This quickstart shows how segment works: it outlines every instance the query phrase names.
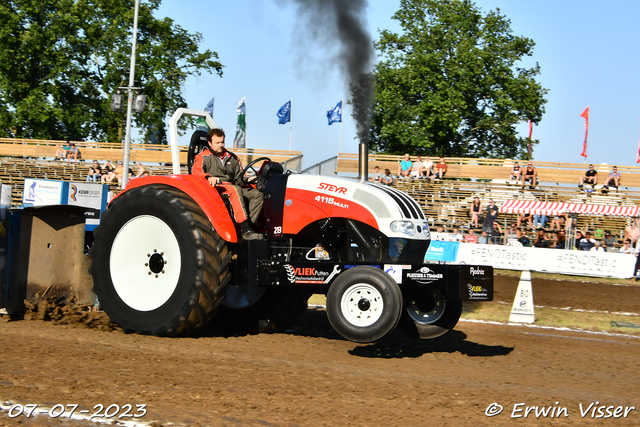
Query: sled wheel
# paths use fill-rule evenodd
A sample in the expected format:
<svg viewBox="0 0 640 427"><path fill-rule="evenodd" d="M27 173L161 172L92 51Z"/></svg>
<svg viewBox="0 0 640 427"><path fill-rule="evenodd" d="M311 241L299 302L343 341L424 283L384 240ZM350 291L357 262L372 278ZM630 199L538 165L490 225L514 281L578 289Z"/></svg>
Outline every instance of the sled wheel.
<svg viewBox="0 0 640 427"><path fill-rule="evenodd" d="M360 343L369 343L380 339L392 331L398 323L402 309L402 294L398 286L392 278L377 268L365 266L351 268L339 275L329 289L326 302L328 318L334 329L346 339Z"/></svg>
<svg viewBox="0 0 640 427"><path fill-rule="evenodd" d="M103 215L100 226L95 230L95 239L92 250L92 272L95 291L102 307L114 322L120 325L125 331L164 336L186 335L206 324L214 315L224 295L224 288L231 278L228 266L231 255L224 240L217 234L199 206L183 192L167 186L150 185L126 191L115 200Z"/></svg>
<svg viewBox="0 0 640 427"><path fill-rule="evenodd" d="M457 324L462 312L462 301L458 300L445 300L442 296L441 292L437 290L425 290L420 292L408 293L405 296L404 309L401 318L399 326L402 331L411 337L419 339L432 339L441 336L453 328Z"/></svg>

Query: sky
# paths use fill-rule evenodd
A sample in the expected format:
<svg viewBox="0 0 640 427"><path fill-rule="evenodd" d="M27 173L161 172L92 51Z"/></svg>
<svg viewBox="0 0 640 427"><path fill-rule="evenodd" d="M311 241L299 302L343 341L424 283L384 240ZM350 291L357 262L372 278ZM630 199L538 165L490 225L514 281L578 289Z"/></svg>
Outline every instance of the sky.
<svg viewBox="0 0 640 427"><path fill-rule="evenodd" d="M302 151L305 168L343 152L358 153L356 129L347 100L349 96L346 80L335 60L335 46L321 38L308 38L301 29L303 22L298 18L292 1L278 0L232 2L215 0L165 0L156 13L156 17L169 17L189 32L203 34L202 48L216 51L224 68L222 77L209 74L187 80L183 93L189 108L202 110L211 98L215 98L213 120L227 132L227 147L232 146L237 118L236 103L246 95L247 148ZM533 128L533 138L541 141L533 150L534 161L584 163L585 159L581 157L586 121L579 116L589 106L590 112L587 162L597 164L635 165L640 137L640 51L640 26L636 23L640 12L640 2L633 0L616 0L606 3L592 0L576 1L540 0L533 2L506 0L476 0L475 4L485 12L497 9L510 20L513 35L531 38L536 44L532 56L524 58L520 65L530 67L537 62L542 70L537 79L548 90L546 111L540 123ZM363 19L374 41L382 28L400 33L401 27L392 17L399 7L401 0L369 0ZM344 98L343 123L327 124L326 112ZM279 125L276 114L279 108L292 99L292 124ZM527 136L528 125L524 123L517 128L522 136ZM188 135L180 138L180 145L188 144Z"/></svg>

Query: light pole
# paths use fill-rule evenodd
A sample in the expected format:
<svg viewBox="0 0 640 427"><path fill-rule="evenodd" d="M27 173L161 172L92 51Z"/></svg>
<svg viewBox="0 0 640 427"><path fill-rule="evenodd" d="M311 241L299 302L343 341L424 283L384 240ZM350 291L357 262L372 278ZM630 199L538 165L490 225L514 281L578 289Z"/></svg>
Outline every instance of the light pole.
<svg viewBox="0 0 640 427"><path fill-rule="evenodd" d="M133 99L134 81L136 57L137 24L138 16L139 0L135 0L133 29L132 46L130 65L129 81L127 89L128 97L126 123L125 140L123 158L123 167L121 183L121 189L124 189L128 181L129 161L130 154L131 134L132 105Z"/></svg>

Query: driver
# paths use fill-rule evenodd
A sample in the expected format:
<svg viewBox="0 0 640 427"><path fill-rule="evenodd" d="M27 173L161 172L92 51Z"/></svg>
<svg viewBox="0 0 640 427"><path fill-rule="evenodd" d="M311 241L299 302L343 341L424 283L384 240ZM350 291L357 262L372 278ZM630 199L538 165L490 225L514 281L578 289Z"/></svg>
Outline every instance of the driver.
<svg viewBox="0 0 640 427"><path fill-rule="evenodd" d="M207 137L208 150L202 150L196 157L192 169L192 175L206 179L213 187L226 182L233 184L240 198L240 202L245 215L253 224L257 221L263 205L263 193L251 187L241 187L243 180L242 167L237 156L225 149L225 133L220 127L209 130ZM249 240L262 239L262 235L253 231L246 220L240 224L242 238Z"/></svg>

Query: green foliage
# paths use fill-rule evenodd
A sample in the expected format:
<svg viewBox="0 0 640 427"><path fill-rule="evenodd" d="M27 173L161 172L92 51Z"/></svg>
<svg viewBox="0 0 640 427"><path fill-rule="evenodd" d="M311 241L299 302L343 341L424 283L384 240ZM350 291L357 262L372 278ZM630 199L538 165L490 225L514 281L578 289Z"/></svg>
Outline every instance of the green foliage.
<svg viewBox="0 0 640 427"><path fill-rule="evenodd" d="M529 119L536 124L543 117L546 91L534 80L540 71L538 64L529 70L516 65L523 57L532 55L534 42L527 38L513 36L509 21L496 10L483 15L471 0L401 0L401 6L393 18L401 24L403 31L399 35L383 29L376 44L380 60L377 66L375 86L376 96L370 143L372 150L392 154L404 153L454 156L526 158L528 139L516 136L515 125Z"/></svg>
<svg viewBox="0 0 640 427"><path fill-rule="evenodd" d="M122 141L125 113L115 113L110 110L111 95L120 87L128 84L134 10L134 0L6 0L0 4L0 136L26 138ZM144 0L139 7L135 86L143 88L138 92L148 96L147 109L142 113L133 115L134 123L145 133L145 139L154 134L160 143L166 143L165 118L177 108L187 106L180 91L187 78L204 72L222 74L222 66L216 53L209 50L199 52L202 35L189 33L168 18L159 19L153 16L161 0Z"/></svg>

